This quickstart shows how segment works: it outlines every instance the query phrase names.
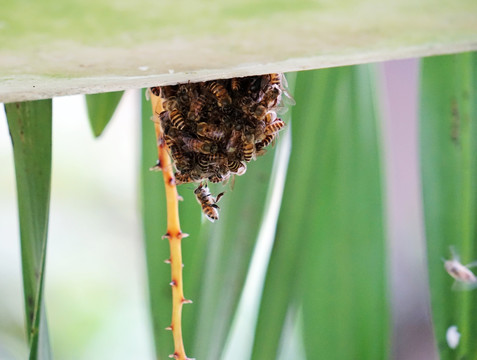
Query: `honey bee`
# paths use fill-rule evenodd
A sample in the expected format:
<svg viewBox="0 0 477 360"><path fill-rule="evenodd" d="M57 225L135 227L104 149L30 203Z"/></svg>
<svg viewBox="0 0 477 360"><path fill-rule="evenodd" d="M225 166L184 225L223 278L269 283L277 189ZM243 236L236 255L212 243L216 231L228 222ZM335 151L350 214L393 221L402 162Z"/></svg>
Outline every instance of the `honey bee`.
<svg viewBox="0 0 477 360"><path fill-rule="evenodd" d="M199 114L205 105L207 101L207 98L203 95L201 94L193 99L190 104L190 107L188 116L191 120L196 121L200 118Z"/></svg>
<svg viewBox="0 0 477 360"><path fill-rule="evenodd" d="M179 87L177 91L177 95L176 95L180 102L183 104L189 103L192 97L193 99L194 95L194 92L193 85L189 83L190 84L185 84L179 85Z"/></svg>
<svg viewBox="0 0 477 360"><path fill-rule="evenodd" d="M265 135L270 135L276 133L280 130L285 126L285 122L279 118L278 118L273 121L273 122L266 126L264 131Z"/></svg>
<svg viewBox="0 0 477 360"><path fill-rule="evenodd" d="M239 130L235 129L231 131L233 132L232 133L226 146L226 152L228 153L232 153L236 152L238 148L239 148L242 141L242 132Z"/></svg>
<svg viewBox="0 0 477 360"><path fill-rule="evenodd" d="M212 163L216 163L217 165L221 165L225 163L227 159L228 158L224 155L220 153L217 153L213 154L207 154L201 155L205 158L210 162Z"/></svg>
<svg viewBox="0 0 477 360"><path fill-rule="evenodd" d="M170 114L171 123L173 127L179 130L184 130L184 129L186 126L185 121L182 115L178 110L175 109L171 111Z"/></svg>
<svg viewBox="0 0 477 360"><path fill-rule="evenodd" d="M254 142L249 140L245 141L244 141L242 145L242 150L243 160L247 161L245 162L249 162L252 160L254 153Z"/></svg>
<svg viewBox="0 0 477 360"><path fill-rule="evenodd" d="M217 152L218 148L217 144L213 142L187 137L183 137L184 146L183 147L185 150L193 152L198 152L204 154L213 154Z"/></svg>
<svg viewBox="0 0 477 360"><path fill-rule="evenodd" d="M472 267L477 266L477 261L466 265L461 264L459 257L456 253L453 247L450 248L452 257L450 260L444 260L444 266L449 275L453 277L456 281L452 288L455 290L469 290L477 287L477 278L469 268Z"/></svg>
<svg viewBox="0 0 477 360"><path fill-rule="evenodd" d="M164 109L170 112L178 109L179 107L179 105L176 97L174 96L172 96L164 100L162 106L163 104Z"/></svg>
<svg viewBox="0 0 477 360"><path fill-rule="evenodd" d="M202 122L197 124L197 134L202 137L207 138L211 140L219 141L223 139L225 135L225 132L222 127L204 122Z"/></svg>
<svg viewBox="0 0 477 360"><path fill-rule="evenodd" d="M160 96L161 94L161 88L159 87L152 87L148 90L150 90L150 92L156 96Z"/></svg>
<svg viewBox="0 0 477 360"><path fill-rule="evenodd" d="M222 107L229 105L231 105L232 101L232 100L225 87L216 81L211 81L207 86L210 92L214 95L217 100L219 106Z"/></svg>
<svg viewBox="0 0 477 360"><path fill-rule="evenodd" d="M201 172L202 173L207 173L209 167L209 163L210 163L208 159L204 156L200 156L198 161L198 165Z"/></svg>
<svg viewBox="0 0 477 360"><path fill-rule="evenodd" d="M224 194L223 192L219 194L214 198L210 192L207 186L201 183L194 191L197 200L202 207L202 211L209 221L213 222L219 219L219 215L218 211L219 207L216 204Z"/></svg>
<svg viewBox="0 0 477 360"><path fill-rule="evenodd" d="M274 141L276 137L276 133L272 133L272 134L266 136L263 140L256 144L256 151L258 152L268 145L273 141Z"/></svg>
<svg viewBox="0 0 477 360"><path fill-rule="evenodd" d="M240 80L237 78L232 78L231 81L231 87L232 91L236 92L240 90Z"/></svg>
<svg viewBox="0 0 477 360"><path fill-rule="evenodd" d="M216 183L223 182L229 179L230 175L230 173L228 172L226 173L217 173L209 177L208 180L213 183Z"/></svg>
<svg viewBox="0 0 477 360"><path fill-rule="evenodd" d="M246 171L247 167L246 166L243 162L235 160L229 160L228 163L228 167L231 173L233 173L239 175L243 175Z"/></svg>
<svg viewBox="0 0 477 360"><path fill-rule="evenodd" d="M285 96L283 99L287 106L288 105L295 105L296 103L294 99L291 95L288 90L288 84L286 78L283 74L270 74L269 77L270 85L278 87L281 91L281 94Z"/></svg>
<svg viewBox="0 0 477 360"><path fill-rule="evenodd" d="M166 145L171 149L175 147L177 147L176 144L175 140L172 136L168 135L165 135L164 137Z"/></svg>
<svg viewBox="0 0 477 360"><path fill-rule="evenodd" d="M177 185L194 182L197 180L194 180L190 173L182 173L179 171L174 174L175 181Z"/></svg>
<svg viewBox="0 0 477 360"><path fill-rule="evenodd" d="M162 86L164 87L160 87L160 95L163 99L167 99L171 98L175 96L177 90L177 86Z"/></svg>
<svg viewBox="0 0 477 360"><path fill-rule="evenodd" d="M269 84L272 85L276 85L281 88L282 86L282 82L283 74L279 73L273 73L268 75Z"/></svg>
<svg viewBox="0 0 477 360"><path fill-rule="evenodd" d="M260 104L256 104L253 108L253 114L259 119L261 119L265 117L267 113L267 108L264 106Z"/></svg>
<svg viewBox="0 0 477 360"><path fill-rule="evenodd" d="M277 117L276 113L274 111L270 111L265 115L264 120L267 125L273 122Z"/></svg>
<svg viewBox="0 0 477 360"><path fill-rule="evenodd" d="M265 91L265 92L260 103L263 106L269 108L276 106L279 103L281 99L281 91L278 87L272 86Z"/></svg>
<svg viewBox="0 0 477 360"><path fill-rule="evenodd" d="M168 111L163 111L159 114L159 118L161 125L162 129L166 129L170 124L171 122L170 116Z"/></svg>

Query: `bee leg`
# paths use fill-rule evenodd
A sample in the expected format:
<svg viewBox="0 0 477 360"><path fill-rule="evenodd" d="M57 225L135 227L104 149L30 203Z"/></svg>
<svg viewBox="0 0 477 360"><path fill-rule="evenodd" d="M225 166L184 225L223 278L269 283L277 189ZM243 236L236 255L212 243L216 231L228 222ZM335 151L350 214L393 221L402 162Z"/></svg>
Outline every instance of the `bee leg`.
<svg viewBox="0 0 477 360"><path fill-rule="evenodd" d="M219 202L219 201L225 193L226 192L221 192L223 193L220 193L216 196L215 203Z"/></svg>

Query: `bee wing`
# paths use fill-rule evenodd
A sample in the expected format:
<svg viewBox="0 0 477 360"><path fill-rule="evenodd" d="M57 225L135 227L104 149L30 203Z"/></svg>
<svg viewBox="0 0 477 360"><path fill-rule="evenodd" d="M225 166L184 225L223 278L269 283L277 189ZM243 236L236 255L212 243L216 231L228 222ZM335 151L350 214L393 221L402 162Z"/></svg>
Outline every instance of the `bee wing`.
<svg viewBox="0 0 477 360"><path fill-rule="evenodd" d="M456 251L454 246L452 245L449 247L452 257L453 260L458 260L456 261L460 262L460 258Z"/></svg>
<svg viewBox="0 0 477 360"><path fill-rule="evenodd" d="M453 284L451 289L454 291L469 291L474 289L477 288L477 281L475 282L470 282L472 283L467 282L455 281Z"/></svg>
<svg viewBox="0 0 477 360"><path fill-rule="evenodd" d="M283 103L287 105L292 106L296 105L296 102L292 95L285 89L283 90L282 91L282 99Z"/></svg>

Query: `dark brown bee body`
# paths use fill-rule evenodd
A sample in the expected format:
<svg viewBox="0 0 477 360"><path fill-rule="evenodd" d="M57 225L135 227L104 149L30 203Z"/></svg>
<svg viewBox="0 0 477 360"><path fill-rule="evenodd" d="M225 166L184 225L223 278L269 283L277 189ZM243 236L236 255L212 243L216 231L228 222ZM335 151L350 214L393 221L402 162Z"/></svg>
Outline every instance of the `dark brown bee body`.
<svg viewBox="0 0 477 360"><path fill-rule="evenodd" d="M247 162L249 162L252 160L254 151L254 143L252 142L244 142L242 146L242 150L243 160Z"/></svg>
<svg viewBox="0 0 477 360"><path fill-rule="evenodd" d="M232 160L228 162L228 165L230 172L235 174L240 175L244 174L246 170L246 165L240 161L234 160Z"/></svg>
<svg viewBox="0 0 477 360"><path fill-rule="evenodd" d="M240 79L238 78L232 78L231 81L231 87L232 91L236 92L240 90Z"/></svg>
<svg viewBox="0 0 477 360"><path fill-rule="evenodd" d="M201 137L203 137L212 140L219 141L223 139L225 135L225 131L222 127L217 125L211 124L204 122L202 122L197 124L197 134Z"/></svg>
<svg viewBox="0 0 477 360"><path fill-rule="evenodd" d="M191 102L188 116L191 120L196 121L200 119L200 113L205 105L207 101L207 98L202 94L193 99Z"/></svg>
<svg viewBox="0 0 477 360"><path fill-rule="evenodd" d="M218 209L219 209L216 204L220 199L223 195L223 193L218 194L215 198L212 196L207 186L200 184L194 191L197 200L201 206L204 214L209 220L213 222L219 218Z"/></svg>
<svg viewBox="0 0 477 360"><path fill-rule="evenodd" d="M184 130L185 126L186 126L185 121L182 115L179 111L174 109L170 113L171 123L173 127L179 130Z"/></svg>
<svg viewBox="0 0 477 360"><path fill-rule="evenodd" d="M183 148L187 151L199 153L204 154L212 154L217 152L218 147L216 143L209 141L200 140L195 138L185 137L181 140L183 140L184 144Z"/></svg>
<svg viewBox="0 0 477 360"><path fill-rule="evenodd" d="M216 81L212 81L208 86L208 88L213 95L214 95L217 100L219 106L222 107L226 106L231 104L232 102L231 98L227 91L225 87Z"/></svg>
<svg viewBox="0 0 477 360"><path fill-rule="evenodd" d="M270 124L266 126L264 131L265 135L270 135L276 133L282 129L285 125L284 121L279 118L277 118Z"/></svg>

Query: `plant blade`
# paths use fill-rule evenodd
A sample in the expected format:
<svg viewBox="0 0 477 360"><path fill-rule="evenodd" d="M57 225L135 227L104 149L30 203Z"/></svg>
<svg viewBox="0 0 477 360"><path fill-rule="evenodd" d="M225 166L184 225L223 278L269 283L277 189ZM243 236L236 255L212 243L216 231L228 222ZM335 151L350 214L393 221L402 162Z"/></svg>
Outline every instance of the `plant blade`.
<svg viewBox="0 0 477 360"><path fill-rule="evenodd" d="M468 53L452 56L444 56L424 59L422 64L420 123L421 153L421 161L425 222L432 309L434 329L441 359L477 359L477 324L474 317L477 312L477 291L452 291L453 279L446 273L442 259L449 259L451 255L450 246L454 247L464 264L477 260L477 224L476 220L477 198L477 159L475 155L477 151L477 54ZM453 350L446 341L446 332L452 326L456 326L461 336L458 346Z"/></svg>
<svg viewBox="0 0 477 360"><path fill-rule="evenodd" d="M119 91L117 92L113 92L85 95L88 112L88 115L93 133L96 138L100 136L111 119L123 95L124 91Z"/></svg>
<svg viewBox="0 0 477 360"><path fill-rule="evenodd" d="M192 354L198 358L220 358L229 333L248 271L256 240L262 221L274 157L274 149L269 149L269 153L249 164L246 174L236 178L234 189L227 189L221 204L220 219L217 223L205 225L202 236L206 241L206 257L205 262L201 270L202 278L195 280L201 282L200 295L199 312L195 331L196 335Z"/></svg>
<svg viewBox="0 0 477 360"><path fill-rule="evenodd" d="M287 316L303 312L304 340L307 358L343 359L348 358L382 358L386 357L387 319L384 255L383 209L381 200L378 146L375 111L368 67L348 67L301 73L297 76L295 95L297 104L292 111L292 151L275 241L264 290L252 359L276 358L282 345L281 339ZM369 317L373 320L365 331L356 332L356 327L361 324L359 320ZM378 344L367 354L365 343ZM367 269L369 262L374 267Z"/></svg>
<svg viewBox="0 0 477 360"><path fill-rule="evenodd" d="M39 101L5 104L5 109L12 141L15 166L20 227L23 281L28 337L30 345L30 359L50 359L51 355L45 311L43 294L44 276L48 226L51 178L52 126L52 99Z"/></svg>

